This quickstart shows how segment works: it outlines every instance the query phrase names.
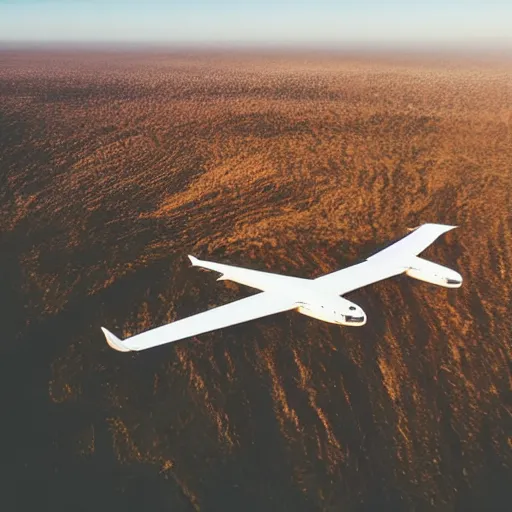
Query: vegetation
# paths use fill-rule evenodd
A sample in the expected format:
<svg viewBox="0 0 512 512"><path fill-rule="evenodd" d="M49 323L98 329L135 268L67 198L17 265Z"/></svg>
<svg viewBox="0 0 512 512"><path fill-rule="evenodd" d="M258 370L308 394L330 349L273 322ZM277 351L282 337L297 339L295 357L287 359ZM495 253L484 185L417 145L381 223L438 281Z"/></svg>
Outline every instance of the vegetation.
<svg viewBox="0 0 512 512"><path fill-rule="evenodd" d="M510 417L505 398L510 393L512 217L510 63L397 56L268 54L104 53L10 52L0 53L0 213L2 281L0 288L6 336L0 346L10 401L30 400L41 414L42 433L34 437L30 420L14 414L4 424L4 439L17 439L6 456L31 462L7 473L3 481L34 482L46 471L53 508L68 510L78 500L91 510L90 482L108 481L101 489L104 505L189 510L383 510L470 509L476 502L496 511L502 499L510 499ZM349 295L368 313L368 326L356 329L334 327L291 313L220 331L134 356L114 353L104 344L100 324L123 336L244 296L238 285L215 283L215 276L189 268L187 255L311 278L352 263L424 221L460 225L427 251L424 256L459 271L466 281L460 290L447 290L399 277ZM142 482L150 482L151 498L144 494ZM40 393L48 387L48 404Z"/></svg>

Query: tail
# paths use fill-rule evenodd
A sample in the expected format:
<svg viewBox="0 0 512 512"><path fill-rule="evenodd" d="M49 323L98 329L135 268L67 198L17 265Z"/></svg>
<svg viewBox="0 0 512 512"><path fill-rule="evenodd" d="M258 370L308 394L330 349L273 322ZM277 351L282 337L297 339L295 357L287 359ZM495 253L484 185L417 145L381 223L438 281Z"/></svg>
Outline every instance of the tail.
<svg viewBox="0 0 512 512"><path fill-rule="evenodd" d="M109 346L115 350L122 352L127 352L131 350L124 345L123 345L122 341L104 327L101 327L102 330L105 336L107 342Z"/></svg>
<svg viewBox="0 0 512 512"><path fill-rule="evenodd" d="M416 256L411 258L410 262L410 266L408 270L406 270L405 274L412 278L447 288L458 288L462 285L463 279L461 275L456 271L425 259Z"/></svg>

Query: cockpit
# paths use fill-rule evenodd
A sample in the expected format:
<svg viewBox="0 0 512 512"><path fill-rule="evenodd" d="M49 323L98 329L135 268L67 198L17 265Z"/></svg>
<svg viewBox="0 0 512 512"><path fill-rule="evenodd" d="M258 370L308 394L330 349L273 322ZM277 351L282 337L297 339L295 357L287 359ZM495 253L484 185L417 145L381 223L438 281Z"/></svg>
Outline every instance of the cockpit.
<svg viewBox="0 0 512 512"><path fill-rule="evenodd" d="M351 312L348 314L344 314L344 324L355 325L363 325L366 321L366 317L362 309L354 305L350 305L347 309Z"/></svg>
<svg viewBox="0 0 512 512"><path fill-rule="evenodd" d="M305 315L331 323L341 325L360 326L366 324L366 316L362 308L341 297L333 300L329 298L328 300L305 302L298 302L298 312Z"/></svg>
<svg viewBox="0 0 512 512"><path fill-rule="evenodd" d="M363 325L365 322L365 316L357 316L345 315L345 321L348 323L352 324Z"/></svg>

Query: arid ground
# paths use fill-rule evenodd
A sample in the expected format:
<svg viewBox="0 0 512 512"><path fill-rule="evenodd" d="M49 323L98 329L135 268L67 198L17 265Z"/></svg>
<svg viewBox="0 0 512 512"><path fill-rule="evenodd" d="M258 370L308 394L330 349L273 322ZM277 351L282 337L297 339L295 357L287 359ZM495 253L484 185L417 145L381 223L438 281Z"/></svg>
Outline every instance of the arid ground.
<svg viewBox="0 0 512 512"><path fill-rule="evenodd" d="M0 507L1 511L314 511L509 510L512 494L511 338L512 334L512 61L504 59L401 55L154 52L35 52L10 50L0 53L0 287L2 326L0 344L1 442ZM342 328L289 312L139 353L116 353L106 345L100 325L123 337L253 293L236 285L216 282L217 275L191 268L186 255L309 278L355 263L424 221L459 225L427 250L423 256L460 271L465 280L461 289L447 290L402 276L348 294L369 316L363 328Z"/></svg>

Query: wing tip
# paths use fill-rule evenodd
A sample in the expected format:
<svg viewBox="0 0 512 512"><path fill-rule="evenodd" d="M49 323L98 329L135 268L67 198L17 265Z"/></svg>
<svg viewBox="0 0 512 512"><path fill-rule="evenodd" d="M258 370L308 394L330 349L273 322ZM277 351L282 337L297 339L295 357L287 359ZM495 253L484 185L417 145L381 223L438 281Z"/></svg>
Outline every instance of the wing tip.
<svg viewBox="0 0 512 512"><path fill-rule="evenodd" d="M117 351L123 352L127 352L131 350L124 345L123 345L122 341L104 327L101 327L102 330L104 334L108 345L113 349Z"/></svg>
<svg viewBox="0 0 512 512"><path fill-rule="evenodd" d="M458 225L452 225L433 223L426 223L410 228L411 227L406 228L407 232L411 233L421 228L424 228L432 230L433 229L440 234L442 234L459 227Z"/></svg>
<svg viewBox="0 0 512 512"><path fill-rule="evenodd" d="M452 230L459 227L460 226L454 225L438 225L442 234Z"/></svg>
<svg viewBox="0 0 512 512"><path fill-rule="evenodd" d="M199 259L191 255L188 255L188 257L191 262L192 266L198 266L199 263Z"/></svg>
<svg viewBox="0 0 512 512"><path fill-rule="evenodd" d="M458 225L454 225L440 224L432 224L432 225L447 229L449 230L452 229L459 227Z"/></svg>

